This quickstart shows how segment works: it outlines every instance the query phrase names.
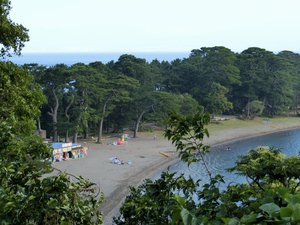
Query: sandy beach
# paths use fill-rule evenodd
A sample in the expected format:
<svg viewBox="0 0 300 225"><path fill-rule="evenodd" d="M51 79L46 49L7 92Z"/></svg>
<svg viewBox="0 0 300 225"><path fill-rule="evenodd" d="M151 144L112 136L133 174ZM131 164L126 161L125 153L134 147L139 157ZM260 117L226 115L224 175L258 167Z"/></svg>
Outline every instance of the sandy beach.
<svg viewBox="0 0 300 225"><path fill-rule="evenodd" d="M105 202L101 208L105 218L104 224L112 224L112 217L118 213L118 210L129 191L129 186L136 186L142 182L145 178L150 178L170 165L176 162L178 159L175 153L175 147L161 135L161 132L155 132L151 133L140 133L138 138L130 138L122 145L113 145L112 143L117 140L117 137L107 137L102 144L98 144L91 142L83 142L82 145L89 147L88 156L85 158L55 163L52 166L58 169L76 175L80 175L98 184L105 196ZM252 137L291 129L300 128L300 119L273 124L274 123L259 123L254 126L233 128L223 129L213 129L210 133L210 137L204 141L211 146L240 139ZM117 157L125 163L121 165L111 164L111 157Z"/></svg>

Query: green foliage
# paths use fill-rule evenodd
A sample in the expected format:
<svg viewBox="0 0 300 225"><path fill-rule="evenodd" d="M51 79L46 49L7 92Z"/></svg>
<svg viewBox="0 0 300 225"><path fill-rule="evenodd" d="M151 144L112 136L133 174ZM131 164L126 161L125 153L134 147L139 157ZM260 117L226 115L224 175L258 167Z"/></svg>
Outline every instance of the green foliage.
<svg viewBox="0 0 300 225"><path fill-rule="evenodd" d="M177 177L173 174L163 173L159 179L155 181L147 180L142 186L132 189L132 193L127 197L120 211L121 216L115 220L115 224L181 224L185 225L202 224L300 224L300 196L299 191L300 177L300 156L285 157L279 150L266 147L259 147L249 151L248 155L241 156L234 167L229 169L247 178L248 183L228 185L225 190L220 190L219 185L225 182L222 176L218 175L214 177L210 176L210 181L200 187L199 181L185 180L182 175ZM198 113L196 117L183 119L177 115L171 115L169 128L166 132L166 136L174 143L182 159L189 163L197 160L193 152L206 153L201 144L194 144L196 138L200 143L207 132L203 126L208 118L205 114ZM200 161L204 160L199 154Z"/></svg>
<svg viewBox="0 0 300 225"><path fill-rule="evenodd" d="M179 157L184 161L188 163L188 165L199 160L198 154L201 157L202 163L205 163L203 155L208 152L209 146L203 144L203 140L205 136L209 136L208 130L204 127L210 122L210 117L208 113L204 113L200 111L191 116L187 116L185 117L181 115L175 113L171 114L168 123L168 127L165 132L165 137L172 141L175 145L179 153Z"/></svg>
<svg viewBox="0 0 300 225"><path fill-rule="evenodd" d="M206 107L207 111L213 114L221 114L224 112L233 108L233 106L231 102L229 102L225 95L227 92L228 94L228 89L218 83L213 82L211 85L208 95L205 100L207 103L206 102Z"/></svg>
<svg viewBox="0 0 300 225"><path fill-rule="evenodd" d="M158 75L149 65L144 59L138 58L132 55L122 55L114 65L113 68L117 71L122 73L132 79L133 78L137 80L139 84L136 89L133 90L130 94L132 101L128 102L129 103L127 107L130 119L134 121L134 136L136 138L139 127L141 121L144 115L152 111L155 104L154 102L155 98L155 93L159 79L157 77Z"/></svg>
<svg viewBox="0 0 300 225"><path fill-rule="evenodd" d="M295 181L300 178L300 160L299 156L293 156L286 158L279 150L266 147L259 147L254 150L250 150L248 155L240 157L235 167L230 168L229 171L236 171L240 174L245 176L251 179L255 183L259 185L264 181L268 180L268 182L280 182L280 184L295 191L299 184L294 182Z"/></svg>
<svg viewBox="0 0 300 225"><path fill-rule="evenodd" d="M0 53L0 57L11 56L12 53L19 55L21 51L21 50L24 46L24 42L28 41L29 40L28 33L27 35L28 30L21 25L14 22L9 18L9 13L11 9L10 0L1 0L0 3L0 22L1 20L0 27L0 46L1 44Z"/></svg>
<svg viewBox="0 0 300 225"><path fill-rule="evenodd" d="M257 116L261 115L264 109L264 105L263 102L256 100L254 100L250 102L246 105L245 112L248 115L245 115L249 118L253 118Z"/></svg>
<svg viewBox="0 0 300 225"><path fill-rule="evenodd" d="M27 180L19 180L6 185L2 184L2 188L0 192L0 203L2 210L0 213L1 224L6 224L89 224L102 224L102 217L100 212L98 209L99 205L102 201L102 196L96 196L99 189L94 187L94 184L80 177L75 180L71 180L66 174L62 173L57 176L40 179L40 175L35 177L31 174L27 174L19 170L18 174ZM13 168L10 166L10 172L13 172ZM32 167L27 167L27 170L32 170ZM10 185L14 185L13 189L8 186ZM15 175L10 177L16 179Z"/></svg>
<svg viewBox="0 0 300 225"><path fill-rule="evenodd" d="M214 115L224 113L241 114L250 119L260 114L272 116L288 113L293 108L296 115L298 113L300 73L300 59L299 54L285 51L277 55L264 49L253 47L239 53L234 53L230 49L220 46L215 47L206 47L192 50L189 57L170 62L154 60L150 63L143 59L128 54L122 55L116 62L112 61L106 64L99 62L94 62L87 65L80 63L70 66L57 65L51 68L46 68L36 65L25 65L24 67L34 73L36 79L42 86L49 102L43 106L41 118L42 127L47 129L48 134L54 137L56 132L61 136L65 135L80 136L87 138L89 134L102 136L102 130L111 131L119 130L125 127L132 128L135 136L138 131L140 122L145 121L159 125L164 125L169 111L173 110L184 114L193 112L198 105L202 105L206 110Z"/></svg>
<svg viewBox="0 0 300 225"><path fill-rule="evenodd" d="M277 115L287 111L292 101L293 92L292 83L292 71L290 65L287 61L264 49L252 47L245 50L240 54L238 56L238 63L240 70L241 82L242 80L241 86L235 87L235 95L240 97L233 100L238 104L241 104L241 109L244 109L248 103L254 100L262 101L264 105L264 113L270 116ZM237 99L241 102L237 103Z"/></svg>
<svg viewBox="0 0 300 225"><path fill-rule="evenodd" d="M300 94L299 90L300 90L299 86L300 84L300 55L297 53L292 52L288 51L283 51L279 53L278 52L278 57L279 57L284 61L287 66L287 69L291 75L291 79L290 81L292 82L291 86L292 86L291 90L293 90L293 99L292 108L296 111L294 112L298 113L298 108L300 97L299 99Z"/></svg>
<svg viewBox="0 0 300 225"><path fill-rule="evenodd" d="M0 96L2 104L1 109L0 128L1 132L0 141L0 148L1 152L0 159L1 166L0 171L0 180L1 184L0 193L0 205L2 209L0 213L0 220L2 224L101 224L101 214L98 209L102 198L98 196L94 196L95 189L90 187L91 183L78 177L78 182L72 182L72 179L63 174L53 177L44 178L44 174L52 171L49 159L52 151L47 145L43 144L41 139L34 134L35 124L35 119L39 113L39 107L44 101L44 97L39 86L33 82L33 78L26 70L22 69L11 63L6 63L0 62L0 71L1 81Z"/></svg>
<svg viewBox="0 0 300 225"><path fill-rule="evenodd" d="M12 135L32 134L32 130L33 130L35 126L35 122L32 118L36 117L39 113L39 105L44 101L44 97L40 89L36 84L32 83L33 79L29 73L13 64L9 62L0 62L0 78L1 82L0 87L0 98L1 106L0 110L1 118L0 128L1 136L0 138L1 144L8 144L10 139L5 140L5 138L11 138ZM4 136L9 135L9 137Z"/></svg>
<svg viewBox="0 0 300 225"><path fill-rule="evenodd" d="M188 94L182 95L170 93L168 92L161 91L153 93L153 110L152 114L153 120L159 124L164 125L168 122L170 112L176 112L180 115L186 116L190 116L197 112L200 106L199 106L198 102L189 95Z"/></svg>
<svg viewBox="0 0 300 225"><path fill-rule="evenodd" d="M239 69L236 65L236 54L229 49L225 47L221 46L216 46L214 47L203 47L200 49L192 50L191 57L196 57L198 56L202 58L202 69L203 77L205 78L206 84L210 84L213 82L217 82L226 87L230 89L231 85L240 84L240 78Z"/></svg>
<svg viewBox="0 0 300 225"><path fill-rule="evenodd" d="M229 92L229 96L231 94L231 90L236 86L240 84L240 73L239 69L236 64L237 59L236 54L229 49L221 46L217 46L215 47L203 47L200 49L196 49L192 50L190 57L185 61L194 66L194 78L191 82L192 86L189 93L196 99L200 102L199 103L210 110L211 110L211 106L206 105L211 101L206 100L210 98L215 98L212 96L208 96L214 94L210 87L218 88L218 94L220 94L220 91L225 93ZM214 83L218 83L221 87L216 87ZM229 105L224 108L231 108ZM226 103L229 101L224 99ZM213 104L215 104L216 98Z"/></svg>
<svg viewBox="0 0 300 225"><path fill-rule="evenodd" d="M158 225L169 224L179 224L178 221L181 221L180 213L182 208L192 209L194 206L191 196L196 193L197 182L194 182L191 178L187 179L182 175L176 177L174 173L164 172L158 180L153 181L149 179L145 181L142 185L137 188L131 187L131 194L126 199L124 205L120 208L121 216L117 218L114 218L114 222L119 225L132 224L154 224ZM179 190L185 198L184 199L177 194ZM177 202L182 202L180 207ZM185 199L189 199L191 201L185 201ZM174 216L175 218L170 217L170 215Z"/></svg>
<svg viewBox="0 0 300 225"><path fill-rule="evenodd" d="M58 176L45 175L52 171L51 162L49 159L52 155L52 150L48 145L44 144L40 138L34 134L35 130L35 121L39 115L39 109L45 101L41 88L34 81L33 77L29 74L28 69L38 69L34 65L22 68L10 62L0 62L0 100L1 104L0 111L0 184L0 224L7 224L102 224L102 216L99 210L99 206L103 199L100 193L95 192L100 190L92 183L80 177L71 177L61 172ZM0 2L1 19L0 30L0 34L1 56L10 55L10 49L18 54L22 47L24 42L28 39L25 28L20 25L14 24L8 17L10 6L10 2L5 0ZM52 69L45 80L50 90L56 95L51 77L56 71ZM64 84L58 82L57 87ZM39 74L37 70L34 71Z"/></svg>

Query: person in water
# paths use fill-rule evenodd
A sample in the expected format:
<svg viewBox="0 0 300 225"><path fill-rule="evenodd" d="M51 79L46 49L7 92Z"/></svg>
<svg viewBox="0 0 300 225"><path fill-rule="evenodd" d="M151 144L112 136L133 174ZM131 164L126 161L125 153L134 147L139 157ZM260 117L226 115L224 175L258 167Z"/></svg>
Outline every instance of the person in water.
<svg viewBox="0 0 300 225"><path fill-rule="evenodd" d="M229 146L225 149L228 151L231 150Z"/></svg>

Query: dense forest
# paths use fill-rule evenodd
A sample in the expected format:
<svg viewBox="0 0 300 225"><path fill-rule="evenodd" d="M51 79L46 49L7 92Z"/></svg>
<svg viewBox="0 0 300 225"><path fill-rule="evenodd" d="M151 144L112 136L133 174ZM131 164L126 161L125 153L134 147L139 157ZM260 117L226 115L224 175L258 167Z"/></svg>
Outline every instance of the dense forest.
<svg viewBox="0 0 300 225"><path fill-rule="evenodd" d="M178 59L171 62L154 60L148 63L145 59L126 54L121 55L117 61L111 61L106 64L95 62L88 64L78 63L71 66L60 64L51 67L47 67L36 64L26 64L22 66L35 76L35 81L41 86L47 100L42 109L42 113L38 123L40 129L47 129L47 134L57 141L59 136L68 139L72 138L75 143L78 136L86 138L90 135L96 136L99 143L104 132L120 131L124 128L132 129L135 137L142 121L146 121L160 125L164 124L168 112L175 111L187 115L195 112L200 106L213 115L222 114L238 115L248 119L261 114L267 116L285 115L292 112L296 114L300 96L299 88L300 84L300 55L290 51L283 51L276 54L261 48L252 47L236 54L227 47L204 47L192 50L188 58Z"/></svg>

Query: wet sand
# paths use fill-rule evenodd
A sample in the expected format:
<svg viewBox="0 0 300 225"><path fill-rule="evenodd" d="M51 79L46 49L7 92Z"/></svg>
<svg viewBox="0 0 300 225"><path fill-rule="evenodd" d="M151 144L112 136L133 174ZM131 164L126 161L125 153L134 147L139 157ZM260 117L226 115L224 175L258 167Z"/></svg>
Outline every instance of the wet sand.
<svg viewBox="0 0 300 225"><path fill-rule="evenodd" d="M54 167L60 170L65 171L74 175L80 175L98 184L105 196L105 203L102 205L101 210L105 216L105 220L104 224L112 224L112 217L118 213L118 210L129 191L129 186L136 186L141 183L144 179L153 177L153 176L178 160L175 151L175 147L161 135L161 131L156 133L140 133L138 138L133 138L129 139L122 145L113 145L112 143L117 140L117 137L110 138L106 138L102 144L98 144L91 142L82 143L83 146L89 147L88 156L85 158L67 161L53 164ZM261 124L244 128L232 128L224 130L215 130L210 134L210 138L205 140L206 143L212 146L223 143L237 140L296 128L300 128L300 118L298 122L294 120L276 124ZM121 165L112 164L110 159L115 156L125 163Z"/></svg>

